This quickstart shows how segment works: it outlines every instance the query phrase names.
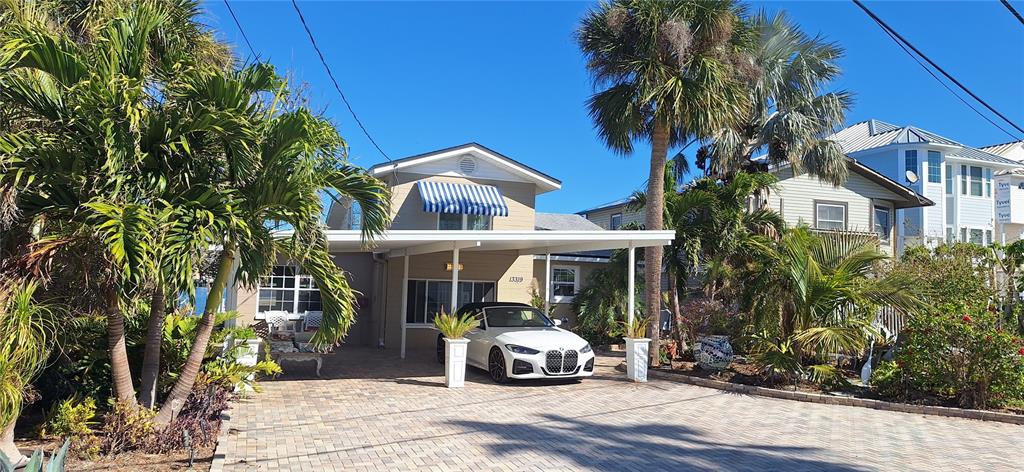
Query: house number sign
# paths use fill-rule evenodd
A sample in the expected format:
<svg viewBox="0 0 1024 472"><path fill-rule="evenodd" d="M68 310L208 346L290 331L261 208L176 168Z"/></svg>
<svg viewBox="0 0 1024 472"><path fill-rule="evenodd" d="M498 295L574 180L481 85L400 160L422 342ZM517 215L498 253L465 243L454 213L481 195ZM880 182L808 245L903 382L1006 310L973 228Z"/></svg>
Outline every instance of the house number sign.
<svg viewBox="0 0 1024 472"><path fill-rule="evenodd" d="M521 283L524 281L524 277L520 276L510 276L509 278L509 282L512 283Z"/></svg>

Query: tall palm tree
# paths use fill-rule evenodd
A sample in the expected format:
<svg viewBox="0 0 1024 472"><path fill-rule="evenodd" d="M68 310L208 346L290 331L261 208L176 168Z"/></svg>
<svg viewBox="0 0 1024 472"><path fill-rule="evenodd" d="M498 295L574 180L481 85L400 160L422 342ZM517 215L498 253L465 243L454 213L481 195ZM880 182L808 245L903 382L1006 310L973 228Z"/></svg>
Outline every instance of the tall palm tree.
<svg viewBox="0 0 1024 472"><path fill-rule="evenodd" d="M806 171L836 185L841 184L847 176L845 158L839 145L826 138L844 124L845 114L852 102L852 96L844 91L824 91L828 84L840 74L839 61L844 53L837 44L825 41L821 36L808 36L782 12L770 18L762 11L749 20L757 41L752 54L759 73L753 86L749 88L749 107L744 111L742 119L717 131L710 142L698 152L702 160L710 157L711 163L704 164L713 176L727 177L750 166L754 152L765 150L769 165L789 164L799 171Z"/></svg>
<svg viewBox="0 0 1024 472"><path fill-rule="evenodd" d="M617 0L600 4L585 15L576 34L577 41L587 60L587 66L597 87L606 87L588 99L589 112L601 137L610 148L625 155L632 154L635 141L644 140L651 143L650 167L647 193L651 198L644 217L646 230L663 229L664 169L669 148L690 139L707 137L713 131L730 125L743 109L747 95L739 78L753 66L744 55L746 28L740 19L741 11L732 0L666 2L651 0ZM645 301L649 316L660 316L662 247L645 248ZM659 323L651 323L651 363L658 366Z"/></svg>
<svg viewBox="0 0 1024 472"><path fill-rule="evenodd" d="M345 159L346 145L331 122L301 107L279 109L278 104L287 101L281 83L271 67L253 67L235 74L200 77L171 93L196 105L238 110L258 134L255 146L230 148L205 175L231 203L236 212L218 236L219 251L216 276L211 286L193 346L178 379L154 420L161 425L173 419L190 392L204 356L224 290L232 276L244 285L255 286L261 276L268 274L280 255L295 262L312 278L321 292L324 320L311 341L322 348L336 344L344 337L355 317L354 294L344 275L331 259L321 218L324 212L322 194L336 200L351 199L362 208L362 229L364 240L370 242L390 225L390 193L383 182L348 164ZM270 223L290 227L285 233L274 232ZM267 99L260 99L260 93L275 92Z"/></svg>
<svg viewBox="0 0 1024 472"><path fill-rule="evenodd" d="M38 285L31 282L21 283L4 278L0 280L0 432L0 450L16 465L24 459L13 442L15 424L25 400L25 394L35 376L42 371L52 344L57 311L53 308L34 300Z"/></svg>

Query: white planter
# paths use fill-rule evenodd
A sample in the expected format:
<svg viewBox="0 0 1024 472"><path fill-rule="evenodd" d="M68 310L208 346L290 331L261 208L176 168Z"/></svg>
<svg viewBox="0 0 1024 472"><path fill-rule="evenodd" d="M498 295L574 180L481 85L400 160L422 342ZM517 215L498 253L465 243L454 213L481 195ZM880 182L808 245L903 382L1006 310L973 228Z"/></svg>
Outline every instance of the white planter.
<svg viewBox="0 0 1024 472"><path fill-rule="evenodd" d="M625 338L626 346L626 359L627 377L634 382L647 382L647 378L649 347L650 338Z"/></svg>
<svg viewBox="0 0 1024 472"><path fill-rule="evenodd" d="M456 339L452 339L444 338L445 346L445 380L447 388L462 388L464 385L466 366L467 351L469 340L464 338Z"/></svg>

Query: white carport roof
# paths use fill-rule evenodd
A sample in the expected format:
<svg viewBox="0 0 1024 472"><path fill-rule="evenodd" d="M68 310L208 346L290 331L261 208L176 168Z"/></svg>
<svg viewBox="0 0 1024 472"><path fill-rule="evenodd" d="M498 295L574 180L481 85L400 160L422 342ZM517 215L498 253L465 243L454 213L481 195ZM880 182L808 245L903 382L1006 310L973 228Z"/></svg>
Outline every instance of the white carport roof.
<svg viewBox="0 0 1024 472"><path fill-rule="evenodd" d="M643 230L589 231L540 231L492 230L470 231L412 230L389 230L368 247L364 247L360 232L356 230L328 230L327 234L330 250L334 252L384 252L396 257L447 251L458 249L462 251L517 251L522 255L556 253L560 254L585 251L661 246L670 244L676 234L670 230L651 231Z"/></svg>

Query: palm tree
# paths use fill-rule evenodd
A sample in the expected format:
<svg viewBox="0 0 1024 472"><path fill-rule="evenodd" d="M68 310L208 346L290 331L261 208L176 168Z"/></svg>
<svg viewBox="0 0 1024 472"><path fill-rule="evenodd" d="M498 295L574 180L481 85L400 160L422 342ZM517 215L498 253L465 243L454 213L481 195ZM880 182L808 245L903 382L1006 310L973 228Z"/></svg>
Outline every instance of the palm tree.
<svg viewBox="0 0 1024 472"><path fill-rule="evenodd" d="M32 282L20 283L5 278L0 280L0 431L0 449L15 465L23 459L14 443L14 427L25 400L25 394L35 376L42 371L52 345L54 324L56 320L56 309L36 302L34 298L39 285Z"/></svg>
<svg viewBox="0 0 1024 472"><path fill-rule="evenodd" d="M839 145L826 138L844 124L845 114L852 102L851 95L844 91L826 92L822 90L840 74L838 63L844 51L835 43L827 42L820 36L809 37L782 12L769 19L763 11L749 21L757 39L753 57L759 73L753 87L749 88L749 105L740 120L717 131L710 143L698 152L700 161L711 160L702 164L713 176L728 177L738 171L749 167L754 153L766 149L767 165L789 164L799 171L806 171L836 185L842 184L847 175L845 157Z"/></svg>
<svg viewBox="0 0 1024 472"><path fill-rule="evenodd" d="M279 109L278 104L287 100L280 82L270 67L253 67L231 75L201 77L172 93L192 103L238 110L257 131L257 143L250 148L231 148L206 176L236 211L218 237L220 247L216 275L209 292L194 344L178 379L155 419L160 425L171 421L190 392L206 351L220 301L232 275L244 285L253 286L272 269L279 255L298 263L320 288L324 319L311 342L321 347L335 346L344 337L354 319L354 294L345 277L329 255L326 235L321 220L324 210L321 195L337 200L350 199L361 206L363 240L370 242L390 225L390 193L383 182L346 163L344 142L331 122L300 107ZM258 100L259 94L275 91L267 100ZM283 225L291 229L281 234L272 229Z"/></svg>
<svg viewBox="0 0 1024 472"><path fill-rule="evenodd" d="M747 96L739 77L752 67L743 53L746 29L740 19L741 11L731 0L662 2L650 0L617 0L600 4L583 18L576 34L577 41L587 60L587 66L597 86L607 88L594 94L588 101L589 112L601 137L610 148L625 155L633 153L634 141L645 140L652 144L647 193L652 204L647 206L645 224L647 230L663 229L664 169L669 148L690 139L707 137L715 130L729 126L742 110ZM658 316L661 304L662 247L645 248L645 301L649 315ZM658 366L659 323L650 323L654 347L651 351L652 364Z"/></svg>
<svg viewBox="0 0 1024 472"><path fill-rule="evenodd" d="M868 235L837 232L817 235L804 225L788 231L772 251L765 253L765 258L747 272L750 278L745 290L746 310L754 316L756 327L775 334L776 340L792 345L798 361L802 356L820 357L840 352L860 352L869 336L875 332L871 326L878 308L890 307L907 312L917 309L921 303L914 293L915 285L909 277L879 274L880 264L889 258L879 250L875 239Z"/></svg>

